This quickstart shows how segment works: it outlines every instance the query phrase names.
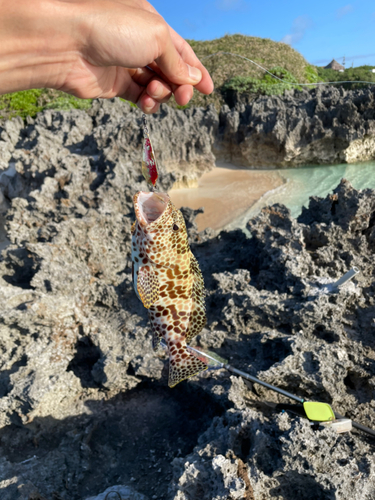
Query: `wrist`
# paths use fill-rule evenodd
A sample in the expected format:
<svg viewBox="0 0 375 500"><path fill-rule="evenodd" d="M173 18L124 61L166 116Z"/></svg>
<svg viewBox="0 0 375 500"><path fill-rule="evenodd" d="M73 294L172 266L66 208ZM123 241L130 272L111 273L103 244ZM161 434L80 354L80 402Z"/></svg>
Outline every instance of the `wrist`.
<svg viewBox="0 0 375 500"><path fill-rule="evenodd" d="M61 2L57 0L16 0L12 3L8 0L0 0L0 94L22 90L47 87L58 88L63 85L66 75L67 68L77 60L79 56L76 35L80 17L73 2Z"/></svg>

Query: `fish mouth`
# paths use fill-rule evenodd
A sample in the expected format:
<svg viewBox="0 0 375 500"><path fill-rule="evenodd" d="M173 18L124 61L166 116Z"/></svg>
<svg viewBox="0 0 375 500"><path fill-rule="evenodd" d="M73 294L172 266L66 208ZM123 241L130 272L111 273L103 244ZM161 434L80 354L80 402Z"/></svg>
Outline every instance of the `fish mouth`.
<svg viewBox="0 0 375 500"><path fill-rule="evenodd" d="M141 226L146 226L156 221L164 212L170 200L168 194L164 193L144 192L140 191L134 195L134 204L135 214L138 221Z"/></svg>

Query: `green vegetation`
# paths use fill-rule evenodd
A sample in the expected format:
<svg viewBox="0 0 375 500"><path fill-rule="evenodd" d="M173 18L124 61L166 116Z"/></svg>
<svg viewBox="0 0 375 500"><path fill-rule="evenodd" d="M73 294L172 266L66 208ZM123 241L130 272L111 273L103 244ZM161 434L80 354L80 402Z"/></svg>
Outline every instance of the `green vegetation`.
<svg viewBox="0 0 375 500"><path fill-rule="evenodd" d="M254 96L261 95L274 95L281 94L286 90L297 88L302 88L295 85L297 82L296 78L288 71L280 67L274 67L269 70L272 74L285 81L284 83L267 73L260 79L252 78L250 77L236 76L232 78L221 87L221 90L224 96L229 91L236 91L240 93L253 94Z"/></svg>
<svg viewBox="0 0 375 500"><path fill-rule="evenodd" d="M301 88L294 83L316 83L320 81L330 81L361 80L375 82L375 74L371 72L372 66L362 66L355 68L350 68L342 72L320 68L308 64L301 54L286 44L266 39L245 36L237 34L209 41L188 41L211 75L215 85L215 91L209 96L205 96L196 91L188 106L178 106L172 98L168 105L178 109L185 109L189 107L200 106L204 107L212 103L219 110L227 94L236 91L247 93L251 99L259 95L273 95L280 94L289 89ZM83 100L61 92L49 89L36 89L0 96L0 118L9 118L15 116L20 116L24 119L28 115L33 117L40 111L47 109L86 109L90 108L92 100ZM218 52L228 52L246 57L263 67L280 78L282 82L274 78L265 71L243 58L225 54L212 55ZM366 84L341 84L346 88L355 88L366 87ZM136 107L136 105L127 101L131 106Z"/></svg>
<svg viewBox="0 0 375 500"><path fill-rule="evenodd" d="M320 81L333 82L356 81L360 81L375 82L375 73L372 73L371 69L375 69L375 66L363 65L365 66L361 66L353 68L348 68L342 72L336 71L331 69L317 68ZM367 84L359 83L345 83L335 86L341 86L347 89L366 88L370 85Z"/></svg>
<svg viewBox="0 0 375 500"><path fill-rule="evenodd" d="M196 106L206 106L213 102L218 110L224 102L224 95L231 87L235 88L239 87L255 96L261 94L269 95L282 93L285 89L292 88L289 84L279 82L251 63L241 58L222 54L205 59L206 57L221 51L242 55L251 59L265 68L275 70L278 76L284 80L294 82L314 82L317 77L316 69L307 63L303 56L288 45L270 40L240 35L227 36L209 41L199 41L189 40L189 42L212 76L215 86L215 90L211 96L204 96L195 91L193 98L187 106L178 106L171 98L170 105L178 109ZM28 115L35 116L37 112L46 109L69 109L73 108L86 109L91 106L91 100L82 100L58 91L48 89L19 92L0 96L0 118L6 118L14 116L20 116L24 118Z"/></svg>
<svg viewBox="0 0 375 500"><path fill-rule="evenodd" d="M305 77L307 81L306 83L315 83L321 80L319 80L318 68L314 66L311 65L307 65L305 68Z"/></svg>
<svg viewBox="0 0 375 500"><path fill-rule="evenodd" d="M16 116L20 116L24 119L28 116L34 117L40 111L47 109L58 109L62 110L73 109L88 109L91 105L92 99L83 100L62 92L50 89L32 89L30 90L17 92L9 94L0 95L0 118L11 118Z"/></svg>
<svg viewBox="0 0 375 500"><path fill-rule="evenodd" d="M134 103L130 101L128 101L122 98L119 99L122 101L128 103L131 107L136 108L137 108L137 105Z"/></svg>
<svg viewBox="0 0 375 500"><path fill-rule="evenodd" d="M188 40L188 41L211 75L215 85L215 92L210 96L204 96L195 91L190 106L206 106L213 102L217 110L225 102L223 93L233 86L244 86L251 95L283 93L288 87L285 83L281 83L250 62L238 57L222 54L207 58L206 57L220 51L229 52L247 57L268 70L277 69L280 73L280 77L288 81L307 83L314 83L317 78L317 73L314 67L308 64L301 54L286 44L267 39L238 35L227 35L221 38L209 41L200 41Z"/></svg>

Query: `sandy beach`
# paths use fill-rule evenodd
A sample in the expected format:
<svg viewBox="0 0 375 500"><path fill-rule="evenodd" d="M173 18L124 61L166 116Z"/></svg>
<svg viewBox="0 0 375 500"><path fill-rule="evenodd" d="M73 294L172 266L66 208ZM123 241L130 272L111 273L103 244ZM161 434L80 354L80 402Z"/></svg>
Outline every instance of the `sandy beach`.
<svg viewBox="0 0 375 500"><path fill-rule="evenodd" d="M198 215L196 220L200 231L208 227L219 229L224 227L245 212L267 192L281 186L285 181L278 172L271 170L255 170L243 169L224 163L217 163L216 168L201 177L197 188L183 189L173 189L169 193L173 202L177 207L186 206L195 209L203 206L206 212Z"/></svg>

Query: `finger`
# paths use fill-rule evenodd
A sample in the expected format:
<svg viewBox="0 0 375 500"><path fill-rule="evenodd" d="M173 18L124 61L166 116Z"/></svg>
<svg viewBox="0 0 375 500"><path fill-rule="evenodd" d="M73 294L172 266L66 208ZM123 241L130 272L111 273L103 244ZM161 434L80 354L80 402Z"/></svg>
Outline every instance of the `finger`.
<svg viewBox="0 0 375 500"><path fill-rule="evenodd" d="M203 71L203 75L206 75L208 78L204 84L203 89L201 86L202 82L195 86L195 88L204 94L210 94L213 90L213 84L210 75L206 69L202 64ZM172 89L173 93L179 87L168 79L166 75L162 72L160 68L156 62L151 62L153 63L148 64L148 68L152 69L153 72L158 74L163 80L169 84ZM190 46L189 44L190 49L193 50ZM194 53L193 51L194 57L196 57Z"/></svg>
<svg viewBox="0 0 375 500"><path fill-rule="evenodd" d="M197 68L202 73L202 78L195 86L197 90L205 94L210 94L214 88L213 82L207 70L200 61L191 47L177 32L166 23L172 41L176 49L183 61L191 67ZM149 12L157 15L161 17L157 10L146 0L137 0L135 4L133 0L116 0L123 5L127 5L132 7L136 6ZM180 83L171 78L170 83ZM165 75L159 74L161 76L168 76L164 71ZM194 84L194 82L190 82L189 83Z"/></svg>
<svg viewBox="0 0 375 500"><path fill-rule="evenodd" d="M137 68L132 75L132 79L138 84L146 87L147 94L156 101L160 103L164 103L168 101L172 94L172 90L171 86L164 81L158 77L156 73L147 68Z"/></svg>
<svg viewBox="0 0 375 500"><path fill-rule="evenodd" d="M160 103L167 102L170 98L172 94L172 90L170 86L161 80L154 78L147 86L147 94L156 101Z"/></svg>
<svg viewBox="0 0 375 500"><path fill-rule="evenodd" d="M155 99L161 102L165 102L164 100L167 96L170 97L172 93L172 87L165 81L161 78L159 78L158 74L146 67L136 69L132 75L132 79L138 84L147 87L148 94ZM176 88L178 86L172 85Z"/></svg>
<svg viewBox="0 0 375 500"><path fill-rule="evenodd" d="M169 85L174 95L177 104L183 106L187 104L193 96L194 88L192 85L177 85L170 82L169 81ZM156 63L151 63L150 66L153 70L153 72L158 74L164 81L168 81L168 78L163 74L159 68ZM166 101L159 101L161 102L167 102Z"/></svg>
<svg viewBox="0 0 375 500"><path fill-rule="evenodd" d="M172 40L177 50L180 54L183 60L190 65L198 68L202 73L202 79L195 87L199 92L206 94L212 93L214 86L212 79L204 65L200 61L192 48L169 24L168 26ZM155 8L150 3L145 0L138 0L139 5L150 12L158 14Z"/></svg>
<svg viewBox="0 0 375 500"><path fill-rule="evenodd" d="M193 96L194 89L193 86L189 85L181 85L175 90L174 95L177 104L181 106L185 106L190 101Z"/></svg>
<svg viewBox="0 0 375 500"><path fill-rule="evenodd" d="M169 25L169 29L171 36L172 40L177 50L180 54L183 60L188 64L196 67L201 71L202 75L202 79L195 87L199 92L206 94L210 94L214 89L214 85L210 75L204 65L199 60L191 46L174 30Z"/></svg>
<svg viewBox="0 0 375 500"><path fill-rule="evenodd" d="M164 22L164 24L159 26L160 33L158 37L159 45L158 55L154 60L164 75L173 83L179 85L187 84L196 85L202 80L202 72L198 68L185 63L181 56L174 45L171 37L168 24Z"/></svg>
<svg viewBox="0 0 375 500"><path fill-rule="evenodd" d="M122 81L118 83L116 90L116 96L132 102L137 103L145 91L145 87L138 84L131 78L127 78L125 73L124 77L120 77Z"/></svg>
<svg viewBox="0 0 375 500"><path fill-rule="evenodd" d="M147 94L146 90L145 90L140 97L137 103L137 105L143 112L147 114L151 114L156 112L158 111L160 107L160 103L156 101Z"/></svg>

